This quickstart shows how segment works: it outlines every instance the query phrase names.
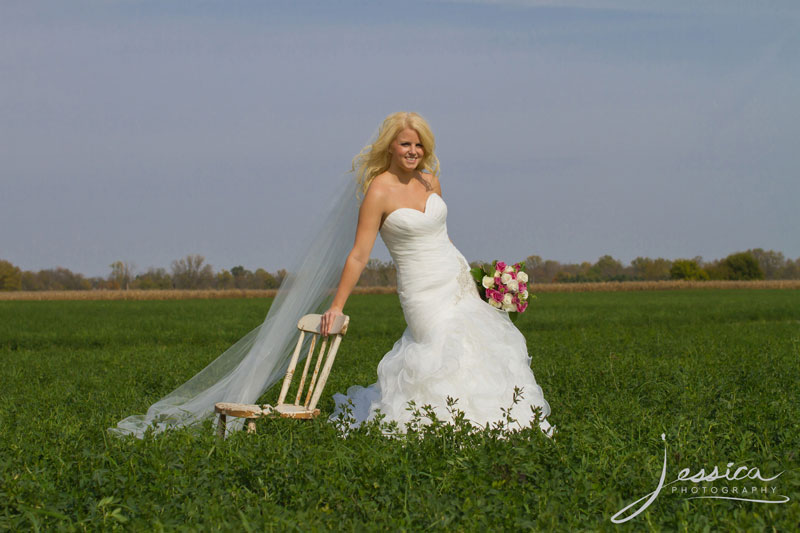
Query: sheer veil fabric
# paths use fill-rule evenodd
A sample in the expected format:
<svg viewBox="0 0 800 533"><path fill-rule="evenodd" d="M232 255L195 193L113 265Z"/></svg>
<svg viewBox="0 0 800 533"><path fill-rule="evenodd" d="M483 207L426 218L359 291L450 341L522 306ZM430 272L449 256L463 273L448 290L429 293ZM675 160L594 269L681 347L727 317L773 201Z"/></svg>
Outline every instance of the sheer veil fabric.
<svg viewBox="0 0 800 533"><path fill-rule="evenodd" d="M130 415L108 431L118 435L133 435L141 439L149 429L157 433L167 429L193 425L214 416L214 405L218 402L253 403L285 374L293 346L299 334L295 326L300 317L308 313L321 313L329 306L346 258L352 246L360 200L358 182L351 174L341 181L338 197L331 203L329 213L321 219L313 241L298 257L281 287L263 323L251 331L188 381L149 407L145 415ZM241 418L228 425L233 430L241 426ZM299 216L313 217L315 213L300 210Z"/></svg>

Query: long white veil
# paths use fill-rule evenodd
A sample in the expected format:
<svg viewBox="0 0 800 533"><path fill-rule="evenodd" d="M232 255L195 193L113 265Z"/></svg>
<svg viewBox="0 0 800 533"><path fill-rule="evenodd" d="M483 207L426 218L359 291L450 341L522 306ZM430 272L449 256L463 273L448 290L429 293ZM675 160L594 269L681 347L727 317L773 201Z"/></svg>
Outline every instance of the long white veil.
<svg viewBox="0 0 800 533"><path fill-rule="evenodd" d="M253 403L286 372L291 349L299 335L296 325L300 317L308 313L321 312L329 305L347 255L352 247L359 205L358 184L353 175L349 175L342 181L338 197L333 199L327 216L320 218L318 230L310 246L299 255L288 276L283 282L263 323L251 331L192 378L151 406L145 415L133 415L124 419L108 431L120 435L129 434L141 438L150 427L155 433L170 428L192 425L213 416L215 402ZM298 205L298 216L313 216Z"/></svg>

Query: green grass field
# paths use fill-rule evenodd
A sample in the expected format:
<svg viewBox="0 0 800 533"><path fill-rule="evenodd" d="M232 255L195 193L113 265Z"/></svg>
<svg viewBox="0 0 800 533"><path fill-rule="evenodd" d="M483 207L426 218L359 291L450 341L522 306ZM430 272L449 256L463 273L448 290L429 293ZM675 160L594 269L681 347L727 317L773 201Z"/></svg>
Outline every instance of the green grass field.
<svg viewBox="0 0 800 533"><path fill-rule="evenodd" d="M492 433L459 434L450 426L432 428L402 441L363 431L342 439L324 418L309 422L262 420L255 436L240 432L223 442L217 441L209 422L202 431L180 430L142 440L113 438L105 430L129 414L138 413L191 376L263 319L269 300L0 302L0 530L90 530L120 528L136 530L453 530L474 531L535 529L542 530L794 530L800 520L800 406L800 290L719 291L686 291L542 294L516 324L526 336L534 371L554 411L550 419L561 430L555 442L530 429L501 439ZM396 295L352 296L347 311L353 318L320 407L330 413L332 392L375 381L377 363L403 331L404 323ZM665 488L643 513L620 527L609 520L616 512L655 489L664 463L666 437L668 483L681 471L745 466L759 469L764 477L784 473L771 482L737 481L680 482ZM715 499L689 499L672 487L729 489L754 486L776 491L752 497L790 497L789 503L771 504Z"/></svg>

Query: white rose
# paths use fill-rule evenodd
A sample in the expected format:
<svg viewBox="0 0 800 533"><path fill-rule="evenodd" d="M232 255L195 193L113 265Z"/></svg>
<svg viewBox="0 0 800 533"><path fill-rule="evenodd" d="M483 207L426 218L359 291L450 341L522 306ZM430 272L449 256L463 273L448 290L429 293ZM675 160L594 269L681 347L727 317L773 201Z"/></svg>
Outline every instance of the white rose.
<svg viewBox="0 0 800 533"><path fill-rule="evenodd" d="M527 300L528 296L528 291L526 290L520 294L520 299L525 300Z"/></svg>
<svg viewBox="0 0 800 533"><path fill-rule="evenodd" d="M515 293L518 292L519 288L519 284L517 280L511 279L506 285L509 290Z"/></svg>
<svg viewBox="0 0 800 533"><path fill-rule="evenodd" d="M494 275L493 273L493 277L498 277L502 274L501 273L499 270L495 270Z"/></svg>
<svg viewBox="0 0 800 533"><path fill-rule="evenodd" d="M511 312L516 311L516 307L512 304L503 304L502 306L502 310Z"/></svg>
<svg viewBox="0 0 800 533"><path fill-rule="evenodd" d="M513 266L509 265L508 264L504 270L504 272L509 273L514 272L514 270Z"/></svg>
<svg viewBox="0 0 800 533"><path fill-rule="evenodd" d="M521 271L517 275L517 280L522 283L526 283L527 282L529 278L527 274L526 273Z"/></svg>
<svg viewBox="0 0 800 533"><path fill-rule="evenodd" d="M494 278L489 276L484 276L482 279L482 286L485 288L489 289L494 288Z"/></svg>
<svg viewBox="0 0 800 533"><path fill-rule="evenodd" d="M502 304L501 303L494 300L495 299L490 299L488 302L492 307L500 309L498 308L500 308Z"/></svg>
<svg viewBox="0 0 800 533"><path fill-rule="evenodd" d="M512 296L510 293L506 293L503 298L503 302L504 306L507 305L511 305L512 303Z"/></svg>
<svg viewBox="0 0 800 533"><path fill-rule="evenodd" d="M512 279L509 273L503 273L500 277L502 283L504 284L508 284Z"/></svg>

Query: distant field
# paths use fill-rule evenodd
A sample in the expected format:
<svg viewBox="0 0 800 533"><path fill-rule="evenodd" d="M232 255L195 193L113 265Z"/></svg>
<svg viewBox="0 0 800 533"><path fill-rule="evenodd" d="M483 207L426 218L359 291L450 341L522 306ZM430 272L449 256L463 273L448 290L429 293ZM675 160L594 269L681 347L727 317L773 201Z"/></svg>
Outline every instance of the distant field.
<svg viewBox="0 0 800 533"><path fill-rule="evenodd" d="M153 300L198 299L261 298L273 298L278 290L234 289L221 290L128 290L56 291L18 291L0 292L0 301L7 300ZM629 291L674 290L728 289L800 289L800 280L772 280L768 281L651 281L532 284L531 293L576 292L606 292ZM356 287L353 294L396 294L396 287Z"/></svg>
<svg viewBox="0 0 800 533"><path fill-rule="evenodd" d="M700 290L552 293L535 288L539 296L516 324L526 336L534 372L554 410L551 419L561 432L552 442L535 430L500 438L487 434L459 436L442 427L423 438L399 441L357 431L344 440L324 418L311 422L259 421L257 435L237 434L223 442L216 441L209 423L199 431L182 430L143 440L111 438L105 430L129 414L140 412L187 379L262 320L271 300L254 298L147 301L0 301L0 530L104 530L119 527L135 530L409 530L619 530L609 517L656 488L667 448L667 483L681 471L746 466L769 476L784 472L772 482L748 481L680 482L674 488L763 487L792 499L788 504L767 504L715 499L691 499L665 488L648 509L628 523L638 530L795 530L800 520L800 432L800 292L793 290ZM355 295L347 306L352 322L320 406L326 414L332 407L331 393L375 380L377 363L405 329L401 311L395 295Z"/></svg>

